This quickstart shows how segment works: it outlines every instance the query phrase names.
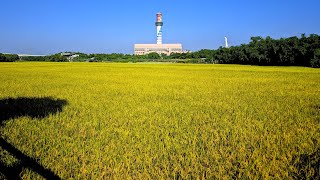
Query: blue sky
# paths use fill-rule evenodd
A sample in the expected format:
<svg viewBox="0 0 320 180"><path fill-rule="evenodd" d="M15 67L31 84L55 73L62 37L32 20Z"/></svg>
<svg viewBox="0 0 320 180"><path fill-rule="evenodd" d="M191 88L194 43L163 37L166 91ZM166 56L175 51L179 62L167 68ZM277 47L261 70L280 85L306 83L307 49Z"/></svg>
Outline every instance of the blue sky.
<svg viewBox="0 0 320 180"><path fill-rule="evenodd" d="M320 34L320 0L266 0L262 1L254 0L231 0L225 1L205 0L109 0L18 0L1 0L0 17L0 52L38 54L50 54L65 51L78 51L86 53L133 53L133 43L156 43L156 36L155 21L157 12L162 12L164 24L163 29L163 43L182 43L185 49L194 51L202 49L215 49L224 44L224 36L227 36L231 45L237 45L249 42L251 36L270 36L274 38L298 36L302 33L311 34Z"/></svg>

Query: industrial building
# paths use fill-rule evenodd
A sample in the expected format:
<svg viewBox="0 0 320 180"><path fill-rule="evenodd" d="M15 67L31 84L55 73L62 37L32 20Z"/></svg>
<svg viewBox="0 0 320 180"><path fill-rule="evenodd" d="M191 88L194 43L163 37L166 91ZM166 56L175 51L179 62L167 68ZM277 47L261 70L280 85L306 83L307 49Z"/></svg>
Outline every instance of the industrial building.
<svg viewBox="0 0 320 180"><path fill-rule="evenodd" d="M162 17L162 13L157 13L156 16L156 24L155 22L157 33L157 44L135 44L134 47L134 54L137 55L143 55L155 52L159 54L164 54L169 55L172 53L183 53L182 44L162 44L162 28L163 24Z"/></svg>
<svg viewBox="0 0 320 180"><path fill-rule="evenodd" d="M135 55L144 55L153 52L155 52L159 54L164 54L169 55L172 53L182 53L182 45L180 44L135 44L134 48L135 50Z"/></svg>

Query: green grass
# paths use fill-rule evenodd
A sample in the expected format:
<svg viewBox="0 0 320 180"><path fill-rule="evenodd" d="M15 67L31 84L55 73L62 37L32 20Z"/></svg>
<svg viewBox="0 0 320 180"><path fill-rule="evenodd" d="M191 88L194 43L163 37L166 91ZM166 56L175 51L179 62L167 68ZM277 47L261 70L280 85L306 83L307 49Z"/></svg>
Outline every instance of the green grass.
<svg viewBox="0 0 320 180"><path fill-rule="evenodd" d="M139 64L76 63L0 63L0 100L11 98L48 98L68 101L61 111L50 111L42 118L20 115L4 121L0 131L3 139L27 156L32 158L42 166L63 179L107 179L111 178L124 179L161 179L234 178L238 177L254 179L276 178L283 179L319 176L320 156L320 69L297 67L268 67L228 65ZM2 146L0 150L0 161L8 167L16 166L20 162ZM20 175L24 178L41 178L32 169L25 167ZM34 102L24 102L26 106L33 106ZM51 103L42 102L45 109Z"/></svg>

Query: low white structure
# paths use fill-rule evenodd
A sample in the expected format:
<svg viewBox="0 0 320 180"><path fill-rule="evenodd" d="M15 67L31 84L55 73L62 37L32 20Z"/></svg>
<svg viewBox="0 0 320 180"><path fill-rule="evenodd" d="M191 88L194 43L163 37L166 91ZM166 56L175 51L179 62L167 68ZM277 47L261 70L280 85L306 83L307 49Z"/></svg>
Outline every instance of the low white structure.
<svg viewBox="0 0 320 180"><path fill-rule="evenodd" d="M69 61L77 57L79 57L79 55L78 54L65 52L66 53L61 53L61 56L67 57L67 58Z"/></svg>
<svg viewBox="0 0 320 180"><path fill-rule="evenodd" d="M155 52L159 54L164 54L169 55L172 53L183 53L182 44L135 44L134 47L134 54L137 55L145 55L150 53Z"/></svg>

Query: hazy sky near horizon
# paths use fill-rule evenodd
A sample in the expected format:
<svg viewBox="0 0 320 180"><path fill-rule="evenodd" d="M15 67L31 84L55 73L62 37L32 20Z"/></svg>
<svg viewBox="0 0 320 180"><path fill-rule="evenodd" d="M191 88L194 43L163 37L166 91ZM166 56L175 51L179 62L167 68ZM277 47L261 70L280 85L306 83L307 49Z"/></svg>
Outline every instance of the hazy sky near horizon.
<svg viewBox="0 0 320 180"><path fill-rule="evenodd" d="M274 38L298 36L302 33L311 34L320 34L320 0L266 0L262 1L252 0L230 0L226 1L206 0L121 0L114 1L96 0L2 0L0 14L0 52L5 53L50 54L67 51L90 53L133 53L133 43L156 43L156 34L155 21L157 12L162 12L164 24L163 29L163 43L182 43L184 49L195 51L202 49L214 49L224 45L224 36L228 37L230 45L237 45L250 42L250 36L270 36Z"/></svg>

